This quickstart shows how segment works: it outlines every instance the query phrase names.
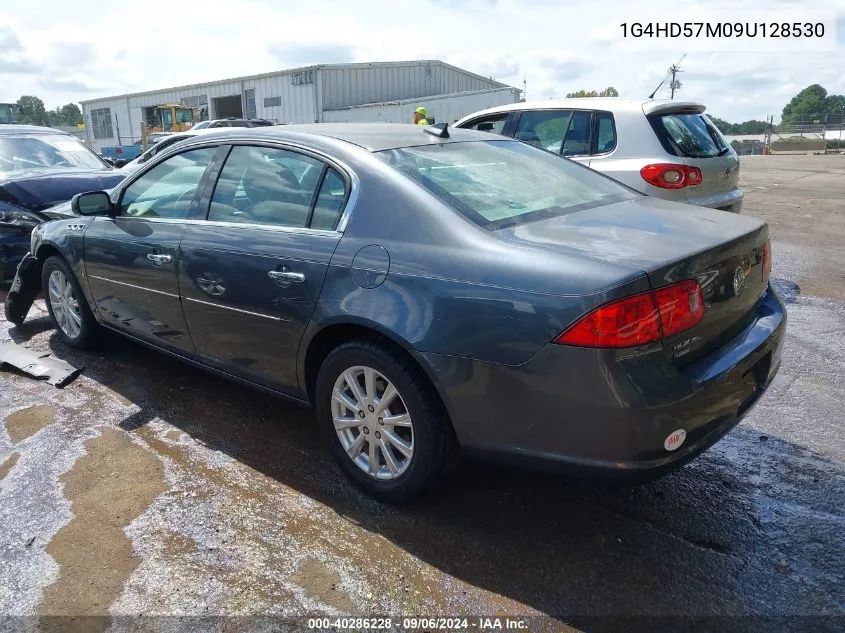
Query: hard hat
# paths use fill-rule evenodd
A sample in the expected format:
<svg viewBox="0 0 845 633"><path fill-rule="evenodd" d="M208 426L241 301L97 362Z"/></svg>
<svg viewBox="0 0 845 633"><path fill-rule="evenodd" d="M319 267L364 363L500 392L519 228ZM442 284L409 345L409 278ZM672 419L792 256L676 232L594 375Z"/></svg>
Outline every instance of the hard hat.
<svg viewBox="0 0 845 633"><path fill-rule="evenodd" d="M427 116L427 111L425 107L423 106L419 106L421 107L416 108L415 112L423 116L423 117Z"/></svg>

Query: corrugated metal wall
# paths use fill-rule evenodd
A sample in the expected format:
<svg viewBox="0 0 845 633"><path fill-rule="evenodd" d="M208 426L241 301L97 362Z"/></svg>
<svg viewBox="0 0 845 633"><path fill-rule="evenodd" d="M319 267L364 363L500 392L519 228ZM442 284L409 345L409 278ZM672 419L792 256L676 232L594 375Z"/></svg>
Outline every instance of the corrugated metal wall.
<svg viewBox="0 0 845 633"><path fill-rule="evenodd" d="M210 118L215 118L214 101L216 97L242 95L244 90L255 89L256 116L284 123L309 123L321 120L407 120L405 105L398 108L389 106L343 115L350 118L337 119L338 114L330 114L328 119L321 115L321 110L421 98L434 102L428 95L441 95L450 93L480 91L498 95L494 100L474 96L471 101L447 101L441 107L441 113L435 112L439 120L453 120L459 116L479 109L514 101L513 89L500 87L497 83L436 61L421 61L313 67L250 78L92 101L83 104L88 142L98 152L105 146L131 143L140 136L140 123L143 117L143 108L168 103L176 103L187 97L206 96ZM104 107L111 108L114 136L110 139L94 139L90 126L90 110ZM310 71L310 83L294 83L294 74ZM265 99L279 98L280 106L264 106ZM119 126L120 139L116 138Z"/></svg>
<svg viewBox="0 0 845 633"><path fill-rule="evenodd" d="M327 67L323 72L323 109L330 109L358 105L415 98L429 95L480 90L498 87L495 82L477 77L434 61L367 65L361 64L338 68Z"/></svg>
<svg viewBox="0 0 845 633"><path fill-rule="evenodd" d="M103 146L130 144L140 137L140 123L143 118L143 108L168 103L178 103L185 97L206 96L209 109L209 118L215 118L214 101L216 97L241 95L243 90L255 89L257 117L270 119L283 123L314 123L319 117L315 96L318 77L315 72L315 82L310 84L292 85L291 74L283 74L251 80L229 82L172 91L163 91L133 96L93 101L83 104L86 126L90 130L90 113L92 109L107 108L111 109L113 124L113 135L112 139L94 139L92 132L86 130L88 142L95 151L100 151ZM281 106L264 107L264 98L281 97ZM116 138L118 126L121 139ZM114 124L115 113L118 125Z"/></svg>
<svg viewBox="0 0 845 633"><path fill-rule="evenodd" d="M513 103L518 99L518 90L511 88L501 88L490 90L422 98L397 102L365 105L324 111L322 119L326 122L367 122L410 123L415 109L420 105L424 105L437 122L454 122L466 115L491 107Z"/></svg>

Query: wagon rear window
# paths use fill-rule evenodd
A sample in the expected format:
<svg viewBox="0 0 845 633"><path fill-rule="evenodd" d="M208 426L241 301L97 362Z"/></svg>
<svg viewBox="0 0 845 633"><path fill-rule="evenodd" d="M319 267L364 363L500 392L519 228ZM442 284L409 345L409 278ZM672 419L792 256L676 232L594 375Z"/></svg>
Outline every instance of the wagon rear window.
<svg viewBox="0 0 845 633"><path fill-rule="evenodd" d="M388 150L377 153L379 157L480 226L492 230L531 221L553 217L632 198L638 195L607 177L568 160L514 140L484 142L450 143Z"/></svg>

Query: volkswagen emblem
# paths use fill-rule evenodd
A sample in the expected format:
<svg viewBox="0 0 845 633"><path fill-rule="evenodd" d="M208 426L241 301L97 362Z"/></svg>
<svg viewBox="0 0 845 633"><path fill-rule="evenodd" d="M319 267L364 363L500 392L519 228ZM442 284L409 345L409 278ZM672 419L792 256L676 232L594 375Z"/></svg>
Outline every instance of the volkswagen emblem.
<svg viewBox="0 0 845 633"><path fill-rule="evenodd" d="M735 296L739 296L742 292L744 288L745 284L745 272L742 266L738 266L735 270L733 280L733 288Z"/></svg>

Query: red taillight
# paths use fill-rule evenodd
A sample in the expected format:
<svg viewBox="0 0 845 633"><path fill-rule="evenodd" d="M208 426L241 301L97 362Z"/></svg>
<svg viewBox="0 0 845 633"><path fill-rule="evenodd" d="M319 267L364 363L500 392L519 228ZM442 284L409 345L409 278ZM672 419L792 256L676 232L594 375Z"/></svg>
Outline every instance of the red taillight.
<svg viewBox="0 0 845 633"><path fill-rule="evenodd" d="M702 173L699 168L673 164L663 163L647 165L640 170L642 178L648 183L661 188L670 189L681 189L687 186L693 186L702 184L703 180Z"/></svg>
<svg viewBox="0 0 845 633"><path fill-rule="evenodd" d="M660 314L660 319L663 336L670 337L691 328L700 322L704 312L704 306L701 288L698 282L689 280L665 287L655 291L656 299Z"/></svg>
<svg viewBox="0 0 845 633"><path fill-rule="evenodd" d="M761 258L762 260L762 276L763 284L766 285L769 280L772 268L772 257L770 240L767 240L763 246Z"/></svg>
<svg viewBox="0 0 845 633"><path fill-rule="evenodd" d="M689 280L667 286L658 290L635 295L609 303L594 310L572 325L555 339L554 343L585 347L617 348L632 347L658 341L665 337L673 336L693 327L700 322L704 312L703 298L700 286L696 281Z"/></svg>

